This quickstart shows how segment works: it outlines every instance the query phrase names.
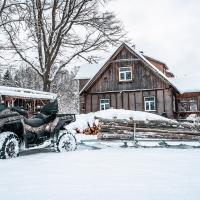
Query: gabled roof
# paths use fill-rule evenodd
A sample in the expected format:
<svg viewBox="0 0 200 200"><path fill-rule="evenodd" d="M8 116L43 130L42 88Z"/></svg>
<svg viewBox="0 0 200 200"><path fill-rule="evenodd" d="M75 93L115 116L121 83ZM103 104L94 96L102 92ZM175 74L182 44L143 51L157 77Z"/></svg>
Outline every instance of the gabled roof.
<svg viewBox="0 0 200 200"><path fill-rule="evenodd" d="M188 76L188 77L172 78L171 79L171 80L176 87L178 88L181 93L199 92L200 92L200 84L198 84L200 79L200 76Z"/></svg>
<svg viewBox="0 0 200 200"><path fill-rule="evenodd" d="M128 45L124 43L117 48L117 49L112 55L102 66L99 70L87 83L80 92L81 95L84 91L88 90L97 79L99 76L99 75L103 73L110 63L110 60L114 59L117 54L125 47L127 49L137 57L143 61L143 63L147 66L157 75L165 82L170 85L178 91L179 91L170 79L164 74L155 66L143 55L139 52L134 49Z"/></svg>

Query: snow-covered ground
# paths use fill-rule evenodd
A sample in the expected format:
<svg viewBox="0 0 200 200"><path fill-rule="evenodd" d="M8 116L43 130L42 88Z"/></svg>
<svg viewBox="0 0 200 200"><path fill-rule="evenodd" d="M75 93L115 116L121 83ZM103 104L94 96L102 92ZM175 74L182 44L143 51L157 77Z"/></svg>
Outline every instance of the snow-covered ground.
<svg viewBox="0 0 200 200"><path fill-rule="evenodd" d="M200 149L183 149L149 148L107 148L99 150L91 150L80 148L74 152L62 153L56 153L45 150L26 152L19 158L6 160L0 160L0 199L5 200L59 200L63 199L78 200L119 200L123 199L150 200L199 200L200 176Z"/></svg>

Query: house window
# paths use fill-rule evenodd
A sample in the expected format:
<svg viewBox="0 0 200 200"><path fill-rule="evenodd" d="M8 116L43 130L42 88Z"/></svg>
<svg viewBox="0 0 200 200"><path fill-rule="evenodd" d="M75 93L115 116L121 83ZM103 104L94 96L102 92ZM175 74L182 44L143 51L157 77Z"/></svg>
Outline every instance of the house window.
<svg viewBox="0 0 200 200"><path fill-rule="evenodd" d="M120 67L119 70L119 81L128 81L132 80L132 67Z"/></svg>
<svg viewBox="0 0 200 200"><path fill-rule="evenodd" d="M100 99L100 110L105 110L110 108L110 100L108 99Z"/></svg>
<svg viewBox="0 0 200 200"><path fill-rule="evenodd" d="M153 97L144 97L144 101L145 111L156 111L156 106L155 97L151 96Z"/></svg>

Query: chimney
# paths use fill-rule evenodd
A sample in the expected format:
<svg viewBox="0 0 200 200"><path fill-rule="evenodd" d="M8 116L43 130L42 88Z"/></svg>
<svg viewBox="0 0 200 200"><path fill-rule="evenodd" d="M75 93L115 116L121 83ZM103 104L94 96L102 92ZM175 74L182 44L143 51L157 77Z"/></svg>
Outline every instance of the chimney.
<svg viewBox="0 0 200 200"><path fill-rule="evenodd" d="M135 46L136 48L135 44L132 44L132 47L135 51Z"/></svg>

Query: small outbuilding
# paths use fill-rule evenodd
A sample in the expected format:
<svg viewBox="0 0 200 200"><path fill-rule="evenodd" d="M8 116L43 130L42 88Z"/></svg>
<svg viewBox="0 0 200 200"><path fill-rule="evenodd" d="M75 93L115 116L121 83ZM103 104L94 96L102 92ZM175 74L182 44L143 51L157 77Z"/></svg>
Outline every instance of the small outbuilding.
<svg viewBox="0 0 200 200"><path fill-rule="evenodd" d="M177 114L178 118L187 118L189 115L194 114L197 116L200 116L200 86L199 81L200 83L200 78L199 76L195 76L191 77L192 76L186 76L188 77L177 78L173 78L173 82L176 86L180 92L176 94L177 108Z"/></svg>
<svg viewBox="0 0 200 200"><path fill-rule="evenodd" d="M11 107L15 106L22 107L27 110L31 113L33 113L39 110L40 110L41 107L49 101L54 99L58 96L56 94L47 92L40 91L29 89L22 88L10 87L0 86L0 99L1 103L5 105L7 107Z"/></svg>

